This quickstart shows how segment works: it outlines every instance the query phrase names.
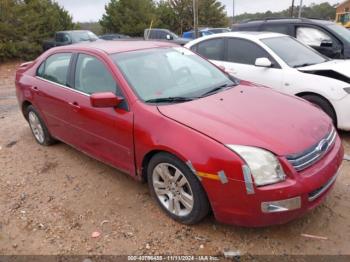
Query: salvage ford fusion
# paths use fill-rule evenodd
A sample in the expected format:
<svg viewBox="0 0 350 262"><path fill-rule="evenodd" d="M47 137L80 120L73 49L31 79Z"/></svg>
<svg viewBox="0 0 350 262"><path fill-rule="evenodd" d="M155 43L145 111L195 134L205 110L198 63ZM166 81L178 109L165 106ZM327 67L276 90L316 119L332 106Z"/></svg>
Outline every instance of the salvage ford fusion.
<svg viewBox="0 0 350 262"><path fill-rule="evenodd" d="M335 183L343 155L343 147L330 118L320 110L307 102L243 81L239 82L207 61L188 50L165 43L134 41L87 43L51 49L35 61L21 65L16 74L16 85L19 104L37 142L42 145L49 145L59 140L71 145L86 153L127 173L136 179L148 182L151 193L164 211L175 220L187 224L199 222L212 210L216 218L221 222L246 226L264 226L288 222L320 204Z"/></svg>

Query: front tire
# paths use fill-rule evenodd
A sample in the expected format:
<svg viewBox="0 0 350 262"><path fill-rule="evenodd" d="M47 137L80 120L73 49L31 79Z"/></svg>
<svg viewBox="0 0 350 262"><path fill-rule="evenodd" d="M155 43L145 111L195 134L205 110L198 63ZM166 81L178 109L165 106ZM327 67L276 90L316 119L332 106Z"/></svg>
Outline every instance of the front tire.
<svg viewBox="0 0 350 262"><path fill-rule="evenodd" d="M47 146L54 144L56 141L50 134L45 124L37 110L31 105L26 109L26 114L30 128L35 139L40 145Z"/></svg>
<svg viewBox="0 0 350 262"><path fill-rule="evenodd" d="M167 153L159 153L152 158L147 168L148 184L152 195L166 214L175 220L184 224L195 224L201 221L205 217L207 216L210 209L209 202L200 182L187 165L177 158Z"/></svg>
<svg viewBox="0 0 350 262"><path fill-rule="evenodd" d="M313 95L306 95L302 97L302 98L310 102L318 107L328 115L332 120L334 125L336 126L337 124L337 119L336 114L333 109L330 103L325 99L319 96Z"/></svg>

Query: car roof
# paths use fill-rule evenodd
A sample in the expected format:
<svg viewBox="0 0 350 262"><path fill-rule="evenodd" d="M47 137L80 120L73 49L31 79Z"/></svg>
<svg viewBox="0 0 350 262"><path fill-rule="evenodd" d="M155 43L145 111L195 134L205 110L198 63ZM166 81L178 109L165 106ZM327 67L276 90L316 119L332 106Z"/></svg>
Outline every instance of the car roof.
<svg viewBox="0 0 350 262"><path fill-rule="evenodd" d="M286 35L278 33L269 32L265 32L243 31L238 31L234 32L228 32L210 35L201 37L194 40L185 45L185 47L189 47L188 48L205 40L226 37L226 38L233 37L245 39L253 41L255 41L268 38L281 37L286 37Z"/></svg>
<svg viewBox="0 0 350 262"><path fill-rule="evenodd" d="M56 33L67 33L82 32L92 32L88 30L67 30L65 31L59 31Z"/></svg>
<svg viewBox="0 0 350 262"><path fill-rule="evenodd" d="M248 39L255 40L268 38L286 36L284 35L279 33L260 31L261 32L249 31L239 31L235 32L228 32L206 36L198 39L198 40L214 38L227 37L235 37Z"/></svg>
<svg viewBox="0 0 350 262"><path fill-rule="evenodd" d="M333 21L326 20L314 18L268 18L264 19L253 19L244 21L236 25L240 26L247 25L245 26L254 25L259 25L265 23L278 23L282 24L295 23L308 23L319 24L324 25L334 23Z"/></svg>
<svg viewBox="0 0 350 262"><path fill-rule="evenodd" d="M167 42L159 41L150 41L138 40L110 41L106 41L100 40L102 41L86 42L79 43L72 45L64 46L56 48L56 50L75 50L79 49L86 50L86 49L102 51L108 54L120 53L124 52L135 51L139 50L156 48L173 47L178 47L178 45Z"/></svg>

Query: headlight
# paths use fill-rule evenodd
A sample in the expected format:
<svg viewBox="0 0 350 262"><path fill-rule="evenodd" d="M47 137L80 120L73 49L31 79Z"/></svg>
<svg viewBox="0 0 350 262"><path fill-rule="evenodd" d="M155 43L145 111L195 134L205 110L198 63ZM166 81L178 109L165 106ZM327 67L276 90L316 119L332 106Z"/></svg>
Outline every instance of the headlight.
<svg viewBox="0 0 350 262"><path fill-rule="evenodd" d="M229 148L238 154L246 163L250 169L252 175L254 179L256 186L262 186L276 183L285 180L286 176L281 165L276 157L270 152L259 148L246 146L232 145L225 145Z"/></svg>
<svg viewBox="0 0 350 262"><path fill-rule="evenodd" d="M344 88L344 91L350 94L350 87L346 88Z"/></svg>

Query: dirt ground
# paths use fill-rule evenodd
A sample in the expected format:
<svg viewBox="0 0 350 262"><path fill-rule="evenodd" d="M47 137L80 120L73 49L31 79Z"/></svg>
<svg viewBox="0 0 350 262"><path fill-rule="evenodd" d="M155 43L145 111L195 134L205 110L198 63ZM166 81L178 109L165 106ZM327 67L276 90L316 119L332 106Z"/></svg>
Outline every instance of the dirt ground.
<svg viewBox="0 0 350 262"><path fill-rule="evenodd" d="M49 147L41 147L35 141L26 122L19 111L15 97L14 80L15 67L18 63L0 64L0 254L104 254L108 255L133 254L221 255L225 250L238 251L242 254L265 254L269 255L302 254L350 254L350 162L344 161L339 178L332 193L322 205L305 216L286 225L257 229L250 229L219 224L211 216L197 226L186 226L176 223L164 215L149 195L147 185L137 183L127 176L89 157L62 143ZM350 133L341 133L346 153L350 155ZM300 234L309 234L326 237L326 240L306 238ZM94 231L102 232L98 238L91 238Z"/></svg>

